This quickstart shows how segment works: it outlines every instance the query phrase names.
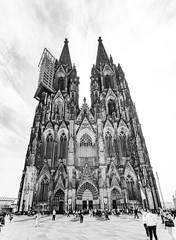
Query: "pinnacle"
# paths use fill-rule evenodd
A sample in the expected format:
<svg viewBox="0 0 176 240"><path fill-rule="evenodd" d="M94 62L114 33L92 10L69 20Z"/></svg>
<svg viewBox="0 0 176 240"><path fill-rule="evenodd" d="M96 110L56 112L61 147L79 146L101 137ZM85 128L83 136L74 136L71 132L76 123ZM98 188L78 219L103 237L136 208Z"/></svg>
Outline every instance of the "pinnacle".
<svg viewBox="0 0 176 240"><path fill-rule="evenodd" d="M101 37L99 37L98 42L99 42L98 47L96 62L96 66L99 70L100 66L104 66L106 63L109 64L109 59L105 49L103 45Z"/></svg>
<svg viewBox="0 0 176 240"><path fill-rule="evenodd" d="M99 36L98 42L102 42L101 36L100 38Z"/></svg>
<svg viewBox="0 0 176 240"><path fill-rule="evenodd" d="M60 56L59 63L59 65L62 65L65 69L68 68L69 70L72 69L71 57L70 56L68 44L68 40L69 39L65 38L64 45L62 52Z"/></svg>
<svg viewBox="0 0 176 240"><path fill-rule="evenodd" d="M69 43L67 42L69 42L67 38L66 37L64 43L67 44Z"/></svg>

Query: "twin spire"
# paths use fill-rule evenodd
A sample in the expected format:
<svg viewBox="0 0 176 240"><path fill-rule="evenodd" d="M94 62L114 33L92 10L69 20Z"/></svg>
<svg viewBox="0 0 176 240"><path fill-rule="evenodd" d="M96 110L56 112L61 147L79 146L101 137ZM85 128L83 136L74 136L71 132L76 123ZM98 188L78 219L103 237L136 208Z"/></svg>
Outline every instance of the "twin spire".
<svg viewBox="0 0 176 240"><path fill-rule="evenodd" d="M104 66L107 62L108 66L110 64L108 56L102 42L101 36L100 38L99 36L98 43L99 41L98 48L96 62L96 68L100 69L100 66Z"/></svg>
<svg viewBox="0 0 176 240"><path fill-rule="evenodd" d="M108 66L110 63L108 56L104 47L102 41L101 37L99 37L98 42L99 42L98 46L96 62L96 68L99 69L100 69L100 66L104 66L107 62ZM68 69L68 71L72 69L72 66L70 54L68 44L68 42L67 37L64 42L64 46L60 56L59 63L58 65L62 65L65 69Z"/></svg>
<svg viewBox="0 0 176 240"><path fill-rule="evenodd" d="M66 69L71 70L72 68L71 58L70 55L68 46L68 42L67 37L64 42L64 46L59 60L59 65L61 65Z"/></svg>

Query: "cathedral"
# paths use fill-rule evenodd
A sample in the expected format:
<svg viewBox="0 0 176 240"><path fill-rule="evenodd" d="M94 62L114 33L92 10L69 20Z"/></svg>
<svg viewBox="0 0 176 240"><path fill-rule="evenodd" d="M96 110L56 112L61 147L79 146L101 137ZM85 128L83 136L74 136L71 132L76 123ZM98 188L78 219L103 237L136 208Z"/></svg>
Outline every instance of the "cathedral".
<svg viewBox="0 0 176 240"><path fill-rule="evenodd" d="M77 74L76 66L72 63L67 39L65 39L64 45L59 60L54 57L47 49L44 49L39 65L40 71L37 89L34 97L38 102L36 109L33 123L18 195L18 211L27 211L40 209L44 211L50 211L55 208L58 213L64 213L64 211L76 211L88 209L114 209L141 208L158 209L161 205L160 199L157 187L145 141L134 103L133 103L125 76L120 64L115 65L112 56L108 56L101 39L99 37L96 61L91 70L90 85L90 94L91 102L89 107L85 97L81 106L79 106L79 86L80 80Z"/></svg>

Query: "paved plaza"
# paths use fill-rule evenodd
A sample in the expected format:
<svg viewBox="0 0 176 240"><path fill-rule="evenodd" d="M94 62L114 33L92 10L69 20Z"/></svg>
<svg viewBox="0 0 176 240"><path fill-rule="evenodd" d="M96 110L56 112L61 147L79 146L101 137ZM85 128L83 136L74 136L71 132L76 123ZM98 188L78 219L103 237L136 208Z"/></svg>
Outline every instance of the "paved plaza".
<svg viewBox="0 0 176 240"><path fill-rule="evenodd" d="M110 220L102 221L98 220L94 217L90 217L89 215L84 216L84 223L74 222L70 220L73 219L73 216L68 217L60 215L56 215L56 221L52 221L52 216L41 216L39 227L35 227L35 221L34 216L30 217L26 216L15 216L11 223L10 223L8 218L6 216L6 222L5 226L1 228L0 236L0 240L118 240L143 240L147 239L142 222L141 215L139 219L134 219L134 217L130 215L121 215L118 217L114 216L110 216ZM167 240L171 239L161 222L160 218L158 218L158 224L157 228L158 240ZM176 231L173 227L174 236L176 236Z"/></svg>

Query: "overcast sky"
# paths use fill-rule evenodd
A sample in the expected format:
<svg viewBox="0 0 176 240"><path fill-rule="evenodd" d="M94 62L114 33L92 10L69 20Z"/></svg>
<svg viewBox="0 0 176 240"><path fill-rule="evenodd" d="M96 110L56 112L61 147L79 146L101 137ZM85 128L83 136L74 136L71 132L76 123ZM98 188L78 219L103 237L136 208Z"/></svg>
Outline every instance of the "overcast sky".
<svg viewBox="0 0 176 240"><path fill-rule="evenodd" d="M0 197L17 197L28 144L37 101L33 97L37 87L39 71L38 65L42 52L45 47L58 59L64 44L64 39L68 37L72 63L75 63L80 80L80 106L85 96L90 104L90 82L91 66L95 64L98 44L97 40L100 35L108 55L111 54L116 65L120 63L124 71L142 128L154 173L158 173L165 201L171 201L176 189L176 93L176 0L150 0L146 1L136 0L51 0L0 0L0 7Z"/></svg>

